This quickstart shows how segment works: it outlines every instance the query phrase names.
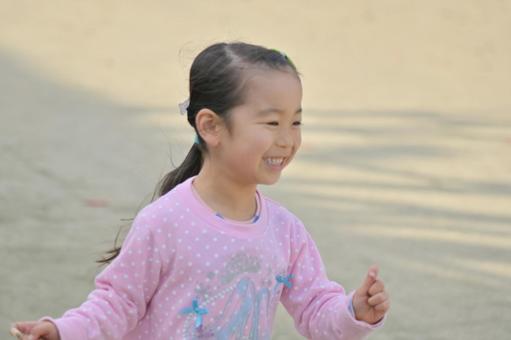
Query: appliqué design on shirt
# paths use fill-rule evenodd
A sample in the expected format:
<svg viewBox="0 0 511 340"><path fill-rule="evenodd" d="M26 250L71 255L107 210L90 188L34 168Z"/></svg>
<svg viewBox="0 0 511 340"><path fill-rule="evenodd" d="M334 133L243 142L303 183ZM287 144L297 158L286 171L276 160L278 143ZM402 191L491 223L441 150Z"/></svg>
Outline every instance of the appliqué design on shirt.
<svg viewBox="0 0 511 340"><path fill-rule="evenodd" d="M267 331L271 329L270 325L263 324L267 320L266 316L271 312L273 305L278 303L284 284L278 278L286 278L288 285L290 277L282 274L286 271L280 268L274 271L269 267L265 274L265 279L259 281L259 285L252 279L250 275L260 278L262 269L261 260L257 255L253 255L248 252L237 252L226 261L225 269L220 272L216 281L222 288L215 294L211 295L211 289L207 289L203 284L198 283L197 296L194 300L195 308L189 306L185 315L186 319L182 333L186 339L271 339L271 334ZM219 311L216 315L207 313L209 306L216 306ZM206 275L209 281L214 277L214 273L210 272ZM217 304L223 304L219 310ZM200 305L196 301L200 301Z"/></svg>

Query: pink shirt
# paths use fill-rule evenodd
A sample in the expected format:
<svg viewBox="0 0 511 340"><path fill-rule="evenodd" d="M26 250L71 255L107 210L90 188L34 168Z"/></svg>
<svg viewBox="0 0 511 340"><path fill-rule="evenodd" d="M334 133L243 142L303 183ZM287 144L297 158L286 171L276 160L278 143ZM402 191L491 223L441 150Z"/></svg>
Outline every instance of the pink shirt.
<svg viewBox="0 0 511 340"><path fill-rule="evenodd" d="M347 295L341 285L328 279L317 247L299 219L285 208L257 191L258 213L254 221L240 222L219 217L200 198L192 188L193 176L145 207L138 213L124 242L120 255L95 278L96 287L80 307L68 310L61 318L44 317L56 324L62 340L102 339L270 339L277 305L280 301L293 318L297 329L303 336L313 339L362 339L374 329L383 325L383 320L375 325L356 320L348 309L353 292Z"/></svg>

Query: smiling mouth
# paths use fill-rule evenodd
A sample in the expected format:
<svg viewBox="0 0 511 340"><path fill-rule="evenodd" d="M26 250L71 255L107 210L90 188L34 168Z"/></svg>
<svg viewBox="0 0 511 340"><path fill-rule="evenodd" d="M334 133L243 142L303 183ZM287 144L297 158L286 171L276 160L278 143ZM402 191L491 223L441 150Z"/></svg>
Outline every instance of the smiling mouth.
<svg viewBox="0 0 511 340"><path fill-rule="evenodd" d="M288 157L270 157L264 159L265 163L271 166L281 166L286 163L285 162L287 158Z"/></svg>

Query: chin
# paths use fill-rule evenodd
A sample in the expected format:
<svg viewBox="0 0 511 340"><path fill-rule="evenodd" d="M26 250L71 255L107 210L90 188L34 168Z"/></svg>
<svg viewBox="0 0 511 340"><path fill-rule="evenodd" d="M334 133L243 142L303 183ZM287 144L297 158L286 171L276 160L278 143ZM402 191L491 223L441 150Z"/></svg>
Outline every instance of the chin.
<svg viewBox="0 0 511 340"><path fill-rule="evenodd" d="M279 181L280 177L280 174L278 177L270 178L266 178L259 181L259 184L266 185L271 185L275 184Z"/></svg>

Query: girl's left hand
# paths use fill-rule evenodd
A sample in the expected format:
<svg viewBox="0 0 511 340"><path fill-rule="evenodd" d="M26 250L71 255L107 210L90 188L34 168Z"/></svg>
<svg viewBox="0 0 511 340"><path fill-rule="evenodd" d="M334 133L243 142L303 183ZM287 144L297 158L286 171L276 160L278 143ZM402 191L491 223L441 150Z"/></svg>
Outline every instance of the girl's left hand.
<svg viewBox="0 0 511 340"><path fill-rule="evenodd" d="M370 324L374 324L380 321L388 310L390 306L390 300L388 294L385 290L383 282L378 276L379 269L375 264L369 268L366 278L363 283L355 292L353 296L353 301L352 301L356 319L359 320L364 321Z"/></svg>

